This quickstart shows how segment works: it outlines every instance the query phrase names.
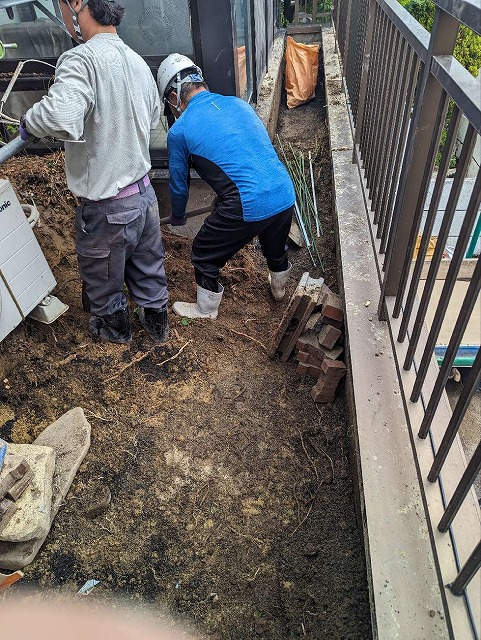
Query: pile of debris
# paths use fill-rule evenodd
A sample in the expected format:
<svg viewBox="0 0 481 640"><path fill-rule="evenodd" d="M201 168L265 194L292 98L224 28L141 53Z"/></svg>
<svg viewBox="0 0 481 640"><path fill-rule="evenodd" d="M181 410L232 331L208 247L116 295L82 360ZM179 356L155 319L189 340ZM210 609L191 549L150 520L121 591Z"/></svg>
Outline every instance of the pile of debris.
<svg viewBox="0 0 481 640"><path fill-rule="evenodd" d="M274 336L270 350L271 357L280 352L281 361L286 362L296 348L299 374L312 376L316 381L311 393L314 402L333 402L337 386L346 373L346 366L339 358L343 352L344 336L342 330L344 316L341 298L329 289L322 278L312 279L307 271L302 276Z"/></svg>
<svg viewBox="0 0 481 640"><path fill-rule="evenodd" d="M65 414L58 420L47 427L32 444L20 444L2 443L3 458L0 462L0 569L20 569L32 562L46 538L59 508L63 502L79 467L90 446L90 427L81 408L75 408Z"/></svg>

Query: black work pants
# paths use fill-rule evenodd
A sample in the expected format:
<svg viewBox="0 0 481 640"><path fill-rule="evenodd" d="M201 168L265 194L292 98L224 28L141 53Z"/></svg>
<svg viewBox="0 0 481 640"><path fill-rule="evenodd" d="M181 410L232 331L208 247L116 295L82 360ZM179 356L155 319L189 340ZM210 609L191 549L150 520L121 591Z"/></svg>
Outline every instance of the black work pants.
<svg viewBox="0 0 481 640"><path fill-rule="evenodd" d="M293 207L290 208L264 220L247 222L241 218L228 217L219 213L215 210L204 222L193 242L192 251L192 260L195 271L195 278L198 285L210 291L218 292L219 270L243 247L258 235L262 252L266 259L269 270L275 272L281 272L287 270L288 264L287 239L290 229L293 212Z"/></svg>

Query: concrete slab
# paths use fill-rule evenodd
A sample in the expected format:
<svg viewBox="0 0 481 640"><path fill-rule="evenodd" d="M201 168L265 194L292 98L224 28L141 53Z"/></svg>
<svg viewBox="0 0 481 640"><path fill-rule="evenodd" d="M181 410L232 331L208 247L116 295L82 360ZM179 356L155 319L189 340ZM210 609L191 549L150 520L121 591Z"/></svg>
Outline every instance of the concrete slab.
<svg viewBox="0 0 481 640"><path fill-rule="evenodd" d="M76 473L90 446L91 427L86 419L82 408L77 407L64 414L61 418L45 429L35 441L34 444L51 447L56 452L56 465L53 480L53 496L50 515L50 524L51 524L67 494ZM14 570L21 569L32 562L46 538L46 535L40 538L18 543L0 542L0 565L2 569Z"/></svg>
<svg viewBox="0 0 481 640"><path fill-rule="evenodd" d="M26 444L7 444L7 458L9 454L26 461L33 474L31 482L23 494L16 503L16 512L5 527L0 528L0 540L6 542L22 542L47 535L51 525L50 520L50 515L52 500L52 483L55 467L55 452L51 447Z"/></svg>
<svg viewBox="0 0 481 640"><path fill-rule="evenodd" d="M282 84L284 66L285 30L280 30L274 40L268 62L268 70L265 75L261 86L258 93L256 110L259 117L264 124L272 141L276 131L281 98Z"/></svg>

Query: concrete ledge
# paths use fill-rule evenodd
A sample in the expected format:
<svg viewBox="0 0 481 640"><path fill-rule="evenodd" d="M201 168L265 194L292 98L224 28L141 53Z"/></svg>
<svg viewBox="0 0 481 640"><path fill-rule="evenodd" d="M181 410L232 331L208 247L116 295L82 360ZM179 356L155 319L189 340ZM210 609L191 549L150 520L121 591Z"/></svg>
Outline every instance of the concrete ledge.
<svg viewBox="0 0 481 640"><path fill-rule="evenodd" d="M284 30L280 30L274 40L268 62L268 68L259 91L256 110L259 117L266 127L271 140L273 139L276 131L281 98L284 66L284 54L286 34Z"/></svg>
<svg viewBox="0 0 481 640"><path fill-rule="evenodd" d="M377 319L376 308L380 293L379 267L374 256L362 185L356 165L352 164L352 139L340 68L332 28L323 28L322 32L334 183L335 201L338 223L339 245L346 312L346 321L351 371L357 462L360 473L360 501L369 580L374 637L389 640L396 638L449 638L450 634L435 558L429 535L429 524L412 447L411 433L405 414L401 389L388 326Z"/></svg>

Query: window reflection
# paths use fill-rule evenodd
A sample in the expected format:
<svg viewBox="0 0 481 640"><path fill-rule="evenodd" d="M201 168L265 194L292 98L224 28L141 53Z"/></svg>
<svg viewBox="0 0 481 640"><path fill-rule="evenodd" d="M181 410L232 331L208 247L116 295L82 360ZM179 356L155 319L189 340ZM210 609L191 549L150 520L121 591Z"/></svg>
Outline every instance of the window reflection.
<svg viewBox="0 0 481 640"><path fill-rule="evenodd" d="M43 7L44 11L30 2L23 2L10 7L0 9L0 40L6 44L15 43L18 47L5 49L5 59L52 58L56 58L66 50L72 47L72 41L69 35L60 27L59 22L55 23L55 19L59 20L61 14L56 0L42 0L38 3Z"/></svg>
<svg viewBox="0 0 481 640"><path fill-rule="evenodd" d="M238 96L249 100L252 89L251 54L250 50L249 29L249 13L247 0L233 0L234 53L235 62L237 70L238 84Z"/></svg>

